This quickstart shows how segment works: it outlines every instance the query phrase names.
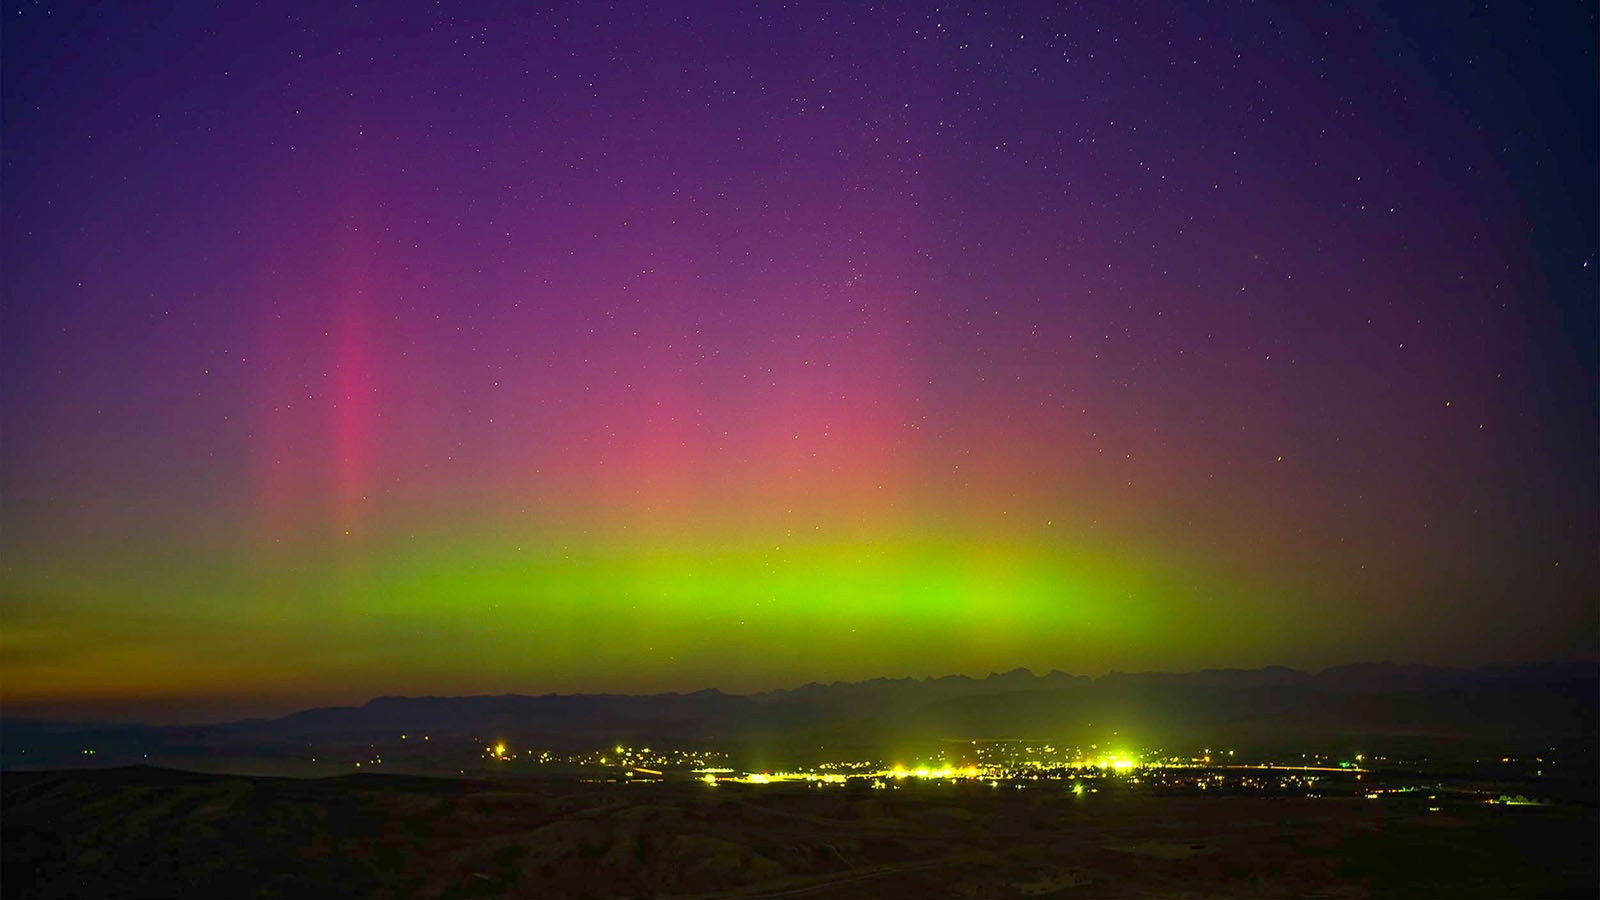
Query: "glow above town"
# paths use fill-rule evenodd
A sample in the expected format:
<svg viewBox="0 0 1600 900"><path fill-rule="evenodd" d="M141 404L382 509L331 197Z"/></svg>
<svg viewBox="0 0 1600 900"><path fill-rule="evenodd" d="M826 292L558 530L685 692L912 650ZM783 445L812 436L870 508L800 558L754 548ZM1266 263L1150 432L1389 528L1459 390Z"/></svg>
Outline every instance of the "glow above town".
<svg viewBox="0 0 1600 900"><path fill-rule="evenodd" d="M1012 4L992 7L451 5L402 0L374 8L197 7L173 23L156 7L15 10L5 30L3 454L0 458L0 687L8 714L206 721L386 695L766 689L820 681L1052 668L1078 673L1395 660L1472 665L1593 653L1600 579L1594 450L1594 167L1559 89L1500 60L1502 38L1462 8L1447 27L1380 4L1317 13L1269 4L1214 14L1156 3Z"/></svg>

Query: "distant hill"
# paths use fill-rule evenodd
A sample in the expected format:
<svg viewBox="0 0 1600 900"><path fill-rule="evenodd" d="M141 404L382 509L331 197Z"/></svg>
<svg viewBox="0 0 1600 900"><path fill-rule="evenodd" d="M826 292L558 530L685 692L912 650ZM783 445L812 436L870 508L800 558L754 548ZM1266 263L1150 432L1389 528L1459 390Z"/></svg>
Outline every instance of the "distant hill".
<svg viewBox="0 0 1600 900"><path fill-rule="evenodd" d="M440 736L514 735L523 745L590 746L618 739L703 742L885 745L910 739L1027 737L1067 741L1100 739L1114 731L1147 743L1203 741L1255 746L1342 736L1445 739L1530 743L1560 739L1594 743L1600 732L1600 666L1581 662L1457 669L1385 663L1338 666L1313 674L1281 667L1172 673L1112 673L1094 679L1055 671L1040 676L1023 669L977 677L875 679L739 695L714 690L650 695L519 695L448 697L379 697L359 707L317 707L272 720L254 719L206 726L72 725L16 719L0 721L0 744L8 766L37 762L46 756L90 745L109 753L140 747L246 752L388 738L403 732L427 732ZM18 758L22 747L34 748L31 760Z"/></svg>

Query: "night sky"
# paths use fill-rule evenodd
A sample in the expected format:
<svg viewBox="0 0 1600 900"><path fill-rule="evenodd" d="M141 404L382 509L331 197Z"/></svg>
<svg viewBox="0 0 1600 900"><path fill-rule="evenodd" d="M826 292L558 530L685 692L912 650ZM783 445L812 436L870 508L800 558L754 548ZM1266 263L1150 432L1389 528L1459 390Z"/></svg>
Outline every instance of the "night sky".
<svg viewBox="0 0 1600 900"><path fill-rule="evenodd" d="M1600 577L1596 307L1600 84L1595 3L1018 4L694 3L103 4L78 8L6 4L3 37L3 491L0 495L0 687L8 713L217 718L392 694L759 689L838 679L1058 668L1075 673L1384 660L1465 665L1594 656Z"/></svg>

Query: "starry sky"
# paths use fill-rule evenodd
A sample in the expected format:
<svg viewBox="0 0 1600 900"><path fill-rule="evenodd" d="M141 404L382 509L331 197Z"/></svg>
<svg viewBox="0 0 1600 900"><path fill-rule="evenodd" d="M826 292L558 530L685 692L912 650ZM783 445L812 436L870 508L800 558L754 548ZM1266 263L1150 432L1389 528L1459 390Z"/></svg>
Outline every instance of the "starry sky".
<svg viewBox="0 0 1600 900"><path fill-rule="evenodd" d="M1058 668L1074 673L1281 664L1305 668L1376 659L1462 665L1594 656L1599 588L1596 4L1040 3L444 3L6 4L3 28L3 318L0 330L0 688L8 713L207 719L398 694L766 689L817 680Z"/></svg>

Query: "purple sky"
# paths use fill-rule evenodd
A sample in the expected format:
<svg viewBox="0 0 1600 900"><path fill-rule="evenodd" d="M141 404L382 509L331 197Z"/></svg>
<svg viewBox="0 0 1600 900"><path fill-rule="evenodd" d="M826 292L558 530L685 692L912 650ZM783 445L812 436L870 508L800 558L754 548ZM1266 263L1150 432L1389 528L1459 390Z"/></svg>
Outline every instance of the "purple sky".
<svg viewBox="0 0 1600 900"><path fill-rule="evenodd" d="M8 707L45 710L238 701L240 709L395 691L747 688L829 678L1054 666L1075 671L1279 663L1307 667L1382 657L1457 665L1594 654L1597 640L1596 4L1523 5L1091 4L228 4L7 4L5 8L0 677ZM905 624L902 639L862 644L862 622Z"/></svg>

